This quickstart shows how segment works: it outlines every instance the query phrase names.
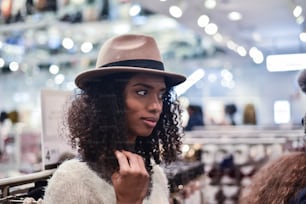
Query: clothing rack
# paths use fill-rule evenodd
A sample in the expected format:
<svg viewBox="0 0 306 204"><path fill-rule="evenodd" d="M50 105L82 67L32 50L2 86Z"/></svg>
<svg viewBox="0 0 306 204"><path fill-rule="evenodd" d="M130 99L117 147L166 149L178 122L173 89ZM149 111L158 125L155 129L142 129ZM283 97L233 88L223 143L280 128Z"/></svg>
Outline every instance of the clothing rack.
<svg viewBox="0 0 306 204"><path fill-rule="evenodd" d="M46 170L39 172L8 178L0 179L0 188L1 192L0 197L0 203L22 203L21 199L19 198L24 198L29 196L30 194L29 193L31 189L38 189L39 187L43 188L46 183L47 179L51 177L55 169L49 169L51 170Z"/></svg>

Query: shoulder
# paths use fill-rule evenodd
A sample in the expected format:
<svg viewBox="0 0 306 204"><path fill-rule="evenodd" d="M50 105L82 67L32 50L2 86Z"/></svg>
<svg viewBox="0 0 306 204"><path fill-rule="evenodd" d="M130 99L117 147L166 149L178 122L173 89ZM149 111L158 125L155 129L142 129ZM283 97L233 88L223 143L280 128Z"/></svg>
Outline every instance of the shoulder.
<svg viewBox="0 0 306 204"><path fill-rule="evenodd" d="M82 162L76 159L71 159L73 160L68 160L62 163L57 169L54 173L52 178L55 178L60 177L62 181L63 180L69 180L73 178L74 177L78 177L83 178L83 176L87 176L96 174L88 167L88 165L84 162Z"/></svg>
<svg viewBox="0 0 306 204"><path fill-rule="evenodd" d="M66 161L60 165L51 178L48 182L45 192L44 203L57 203L57 201L64 201L67 203L76 203L77 199L78 203L82 203L82 199L84 199L84 202L88 202L88 198L99 200L105 199L105 196L103 192L107 192L111 196L113 196L113 191L110 185L106 181L102 179L92 170L89 167L86 163L74 159Z"/></svg>
<svg viewBox="0 0 306 204"><path fill-rule="evenodd" d="M63 192L72 188L75 190L84 183L84 179L95 177L95 173L83 162L81 162L75 159L71 159L73 160L68 160L64 162L58 167L49 180L48 183L46 190L46 196L50 192L54 193L59 192L57 193Z"/></svg>
<svg viewBox="0 0 306 204"><path fill-rule="evenodd" d="M48 186L54 186L58 185L65 184L65 186L71 185L74 187L77 185L82 185L84 188L88 185L94 186L97 185L101 185L106 182L98 176L98 174L89 167L86 162L82 162L76 159L72 159L64 162L58 167L51 178L48 183ZM86 186L83 185L86 184Z"/></svg>

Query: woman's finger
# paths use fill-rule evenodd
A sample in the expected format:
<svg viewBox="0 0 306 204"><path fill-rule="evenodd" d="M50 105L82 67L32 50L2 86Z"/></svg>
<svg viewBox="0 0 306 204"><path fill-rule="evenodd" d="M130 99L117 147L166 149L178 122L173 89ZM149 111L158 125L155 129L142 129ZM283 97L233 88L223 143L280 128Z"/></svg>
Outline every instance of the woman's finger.
<svg viewBox="0 0 306 204"><path fill-rule="evenodd" d="M124 170L128 170L130 167L128 159L125 155L126 154L121 153L120 151L116 150L115 153L115 155L118 161L119 165L120 171Z"/></svg>
<svg viewBox="0 0 306 204"><path fill-rule="evenodd" d="M136 168L142 170L146 170L143 158L140 155L126 151L122 151L123 154L126 155L127 159L128 159L130 167L132 168Z"/></svg>

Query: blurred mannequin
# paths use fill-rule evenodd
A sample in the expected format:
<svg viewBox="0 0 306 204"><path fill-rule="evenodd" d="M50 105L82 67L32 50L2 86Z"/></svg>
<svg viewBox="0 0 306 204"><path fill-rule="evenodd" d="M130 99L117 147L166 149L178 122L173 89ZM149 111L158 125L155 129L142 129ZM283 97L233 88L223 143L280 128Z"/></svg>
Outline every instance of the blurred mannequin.
<svg viewBox="0 0 306 204"><path fill-rule="evenodd" d="M229 117L230 123L230 125L236 125L236 123L234 117L237 111L237 108L235 104L229 104L225 105L225 114Z"/></svg>

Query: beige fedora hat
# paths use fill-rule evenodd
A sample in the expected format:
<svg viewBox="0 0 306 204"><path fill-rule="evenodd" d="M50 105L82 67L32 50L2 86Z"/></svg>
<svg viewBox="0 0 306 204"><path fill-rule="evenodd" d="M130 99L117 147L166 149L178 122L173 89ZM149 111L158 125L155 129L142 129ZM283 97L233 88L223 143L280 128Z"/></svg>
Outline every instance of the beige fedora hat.
<svg viewBox="0 0 306 204"><path fill-rule="evenodd" d="M165 77L166 83L170 86L174 86L180 84L186 80L185 76L165 71L161 56L156 41L152 37L144 35L126 34L111 38L104 43L99 52L95 68L84 71L78 74L75 80L76 85L80 88L84 88L85 84L95 81L100 80L105 76L111 74L127 72L140 73L144 73L158 75Z"/></svg>

